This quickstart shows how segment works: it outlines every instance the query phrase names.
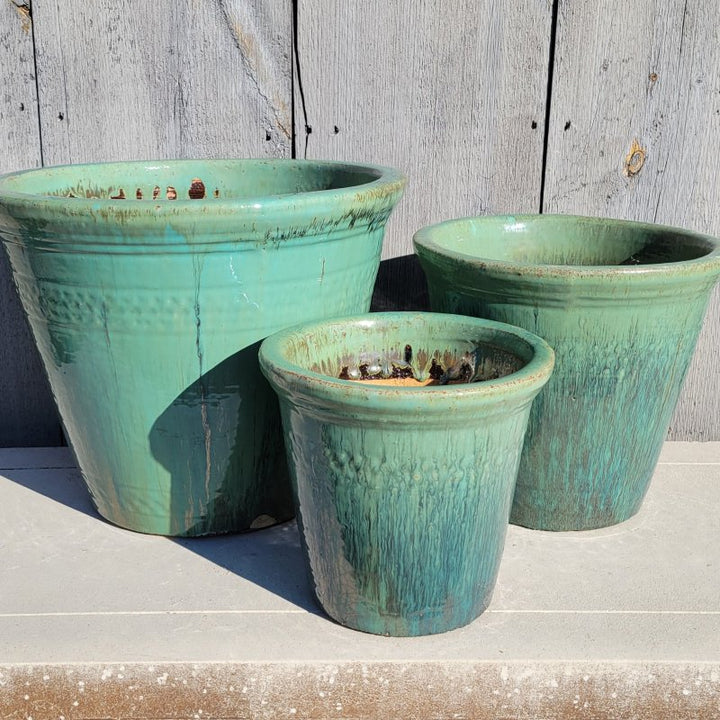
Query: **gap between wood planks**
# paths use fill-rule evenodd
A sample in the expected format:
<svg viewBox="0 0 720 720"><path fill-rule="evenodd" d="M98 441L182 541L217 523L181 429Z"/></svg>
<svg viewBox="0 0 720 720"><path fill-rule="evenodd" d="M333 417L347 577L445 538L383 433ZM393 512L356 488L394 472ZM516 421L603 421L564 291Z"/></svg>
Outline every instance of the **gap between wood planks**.
<svg viewBox="0 0 720 720"><path fill-rule="evenodd" d="M296 99L295 84L297 82L298 95L300 99L300 109L302 114L305 136L302 159L307 159L308 140L313 128L308 124L307 110L302 79L298 40L299 34L298 10L299 0L292 0L292 54L294 67L291 79L291 118L292 126L291 155L293 159L298 158L297 147Z"/></svg>
<svg viewBox="0 0 720 720"><path fill-rule="evenodd" d="M555 50L557 30L559 0L553 0L551 22L548 59L548 75L546 95L546 102L541 176L539 207L539 213L543 214L544 208L544 200L546 179L551 111L555 58Z"/></svg>

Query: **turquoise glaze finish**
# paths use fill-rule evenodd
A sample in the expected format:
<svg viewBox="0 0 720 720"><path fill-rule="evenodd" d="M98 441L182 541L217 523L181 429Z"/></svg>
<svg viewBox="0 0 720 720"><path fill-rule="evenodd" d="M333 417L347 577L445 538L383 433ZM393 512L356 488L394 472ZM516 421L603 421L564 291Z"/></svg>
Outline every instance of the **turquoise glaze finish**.
<svg viewBox="0 0 720 720"><path fill-rule="evenodd" d="M552 378L533 406L510 521L527 527L550 530L580 530L608 526L625 520L638 512L652 476L700 330L709 296L720 269L720 249L716 239L679 229L608 219L545 215L457 219L420 230L415 237L415 248L426 274L433 310L460 312L515 324L543 336L556 350L557 364Z"/></svg>
<svg viewBox="0 0 720 720"><path fill-rule="evenodd" d="M382 313L306 325L270 336L260 347L260 365L280 398L287 449L304 548L316 597L328 615L344 625L371 633L404 636L443 632L469 623L487 607L492 594L504 542L519 458L531 403L553 369L553 352L545 342L525 331L489 321L427 313ZM456 358L478 347L484 373L507 373L497 379L465 384L422 387L385 387L369 381L338 380L342 367L369 353L384 359L400 356L410 344L417 374L426 374L433 358Z"/></svg>
<svg viewBox="0 0 720 720"><path fill-rule="evenodd" d="M55 167L0 177L0 233L68 435L97 509L109 521L137 531L170 535L199 535L257 528L290 518L293 514L277 400L258 369L256 348L266 335L305 320L367 311L379 262L384 225L404 186L402 174L387 168L307 161L214 160L144 162Z"/></svg>

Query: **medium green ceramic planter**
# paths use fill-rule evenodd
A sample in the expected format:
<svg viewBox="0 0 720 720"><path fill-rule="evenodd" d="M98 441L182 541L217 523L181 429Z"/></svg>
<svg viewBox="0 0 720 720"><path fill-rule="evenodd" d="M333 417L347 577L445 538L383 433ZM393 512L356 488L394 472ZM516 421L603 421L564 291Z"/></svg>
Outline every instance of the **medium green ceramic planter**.
<svg viewBox="0 0 720 720"><path fill-rule="evenodd" d="M367 311L378 266L385 222L403 190L404 178L392 169L325 162L269 160L186 160L53 167L0 177L0 233L65 426L96 507L107 520L132 530L169 535L197 535L245 530L287 519L293 514L277 401L258 369L258 341L283 327L306 320Z"/></svg>
<svg viewBox="0 0 720 720"><path fill-rule="evenodd" d="M329 616L346 626L371 633L404 636L443 632L470 623L490 602L502 552L520 453L532 400L550 376L554 353L543 340L521 329L478 319L427 313L380 313L358 317L310 324L276 334L261 344L260 365L280 397L287 449L304 548L316 597ZM426 377L436 360L446 371L468 353L484 381L423 387L389 387L366 381L338 379L342 376L412 366L417 377Z"/></svg>
<svg viewBox="0 0 720 720"><path fill-rule="evenodd" d="M427 276L432 308L449 313L460 312L516 324L545 337L557 353L557 366L552 378L533 407L510 521L527 527L551 530L580 530L614 525L637 513L649 485L698 336L709 296L720 270L720 249L716 239L679 229L608 219L542 215L458 219L420 230L415 237L415 248Z"/></svg>

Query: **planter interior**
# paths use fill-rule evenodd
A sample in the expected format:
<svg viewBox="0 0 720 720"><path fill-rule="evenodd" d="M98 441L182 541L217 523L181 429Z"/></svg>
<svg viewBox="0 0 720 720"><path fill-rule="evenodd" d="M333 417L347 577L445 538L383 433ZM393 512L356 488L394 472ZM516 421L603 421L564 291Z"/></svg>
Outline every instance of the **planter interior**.
<svg viewBox="0 0 720 720"><path fill-rule="evenodd" d="M556 371L533 407L517 485L511 521L529 527L551 530L582 530L617 524L637 513L647 489L699 334L709 296L720 269L720 254L716 239L676 228L597 218L543 215L456 219L420 230L415 237L415 248L427 277L432 309L495 319L523 327L547 339L557 353Z"/></svg>
<svg viewBox="0 0 720 720"><path fill-rule="evenodd" d="M438 375L438 385L451 385L460 379L448 372L466 362L473 372L463 378L463 382L480 382L502 378L520 370L532 358L532 348L519 338L510 350L494 343L505 338L500 330L495 338L489 330L480 342L441 333L431 338L420 336L420 346L409 341L418 339L410 329L407 333L406 342L399 342L399 330L393 328L380 335L369 335L362 327L357 335L354 327L341 325L318 331L311 339L305 338L297 344L289 342L286 359L301 369L332 379L383 380L406 370L419 382Z"/></svg>
<svg viewBox="0 0 720 720"><path fill-rule="evenodd" d="M264 342L260 351L261 367L280 397L287 450L310 579L320 605L339 623L367 632L402 636L443 632L470 622L486 608L492 594L505 535L519 457L531 402L551 372L553 353L544 341L522 330L472 318L424 313L381 313L308 325L276 334ZM339 379L344 367L367 361L390 366L407 362L408 345L412 350L411 366L420 379L429 372L434 360L447 368L472 353L477 357L478 381L423 387L388 387L374 382Z"/></svg>
<svg viewBox="0 0 720 720"><path fill-rule="evenodd" d="M712 238L674 228L606 219L547 215L543 216L509 216L460 219L442 224L443 232L427 230L418 232L418 242L429 250L464 259L467 263L489 262L542 266L574 266L586 269L607 266L630 266L685 262L709 256L717 248Z"/></svg>
<svg viewBox="0 0 720 720"><path fill-rule="evenodd" d="M337 163L281 160L180 160L54 167L0 176L0 234L8 252L13 274L73 449L99 512L113 523L139 531L171 535L198 535L253 529L290 518L293 512L276 398L259 372L256 347L266 335L301 321L368 310L378 265L386 219L403 191L404 177L393 169Z"/></svg>

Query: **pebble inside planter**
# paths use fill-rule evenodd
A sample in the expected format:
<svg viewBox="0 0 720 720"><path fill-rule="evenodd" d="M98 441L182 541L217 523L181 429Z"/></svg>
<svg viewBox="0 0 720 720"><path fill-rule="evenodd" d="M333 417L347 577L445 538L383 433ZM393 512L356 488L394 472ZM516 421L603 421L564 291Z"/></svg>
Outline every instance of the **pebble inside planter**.
<svg viewBox="0 0 720 720"><path fill-rule="evenodd" d="M258 369L258 343L270 333L304 320L367 311L377 271L385 223L403 188L405 178L393 169L326 162L267 160L188 160L65 166L16 173L0 177L0 234L69 438L97 509L106 519L126 528L151 533L192 536L257 528L290 518L293 513L277 400Z"/></svg>
<svg viewBox="0 0 720 720"><path fill-rule="evenodd" d="M322 608L340 624L371 633L404 636L444 632L471 622L489 605L502 552L521 449L531 403L553 369L553 352L543 340L523 330L490 321L428 313L381 313L308 325L276 334L262 343L260 365L279 395L300 528L314 592ZM435 384L428 387L407 377L409 369L418 381L435 377ZM411 384L399 387L394 380Z"/></svg>
<svg viewBox="0 0 720 720"><path fill-rule="evenodd" d="M714 238L675 228L608 219L544 215L457 219L420 230L415 237L415 248L427 277L433 310L460 312L515 324L545 337L557 353L557 366L552 378L533 406L510 521L527 527L550 530L581 530L609 526L628 519L637 512L647 491L699 334L711 290L720 271L720 247Z"/></svg>

